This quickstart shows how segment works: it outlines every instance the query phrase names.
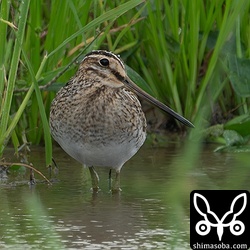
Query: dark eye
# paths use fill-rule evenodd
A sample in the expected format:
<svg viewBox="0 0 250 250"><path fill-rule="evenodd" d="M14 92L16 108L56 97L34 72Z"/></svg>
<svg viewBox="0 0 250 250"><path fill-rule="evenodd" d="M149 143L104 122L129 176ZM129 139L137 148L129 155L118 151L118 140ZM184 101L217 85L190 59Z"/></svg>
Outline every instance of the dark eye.
<svg viewBox="0 0 250 250"><path fill-rule="evenodd" d="M108 66L109 64L109 60L105 58L104 58L100 60L100 64L103 66Z"/></svg>

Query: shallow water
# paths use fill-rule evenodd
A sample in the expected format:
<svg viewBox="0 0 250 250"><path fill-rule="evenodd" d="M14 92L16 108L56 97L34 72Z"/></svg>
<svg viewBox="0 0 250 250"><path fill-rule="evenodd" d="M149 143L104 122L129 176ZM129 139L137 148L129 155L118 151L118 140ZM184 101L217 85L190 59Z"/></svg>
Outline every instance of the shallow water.
<svg viewBox="0 0 250 250"><path fill-rule="evenodd" d="M249 165L249 155L242 153L213 153L214 145L207 145L193 156L183 156L183 146L170 143L168 147L156 148L145 146L123 167L121 175L121 186L123 191L119 194L113 195L108 191L108 168L96 168L100 178L100 185L101 191L97 194L93 195L90 189L91 185L89 172L66 154L59 148L55 148L54 157L59 167L59 173L54 179L52 186L39 182L31 188L27 185L29 172L13 174L7 179L2 179L0 187L0 249L189 249L189 195L192 190L199 189L249 189L250 170ZM48 176L45 167L43 148L33 148L30 159L34 166ZM12 155L12 150L8 150L6 159L10 159ZM36 178L41 180L37 173Z"/></svg>

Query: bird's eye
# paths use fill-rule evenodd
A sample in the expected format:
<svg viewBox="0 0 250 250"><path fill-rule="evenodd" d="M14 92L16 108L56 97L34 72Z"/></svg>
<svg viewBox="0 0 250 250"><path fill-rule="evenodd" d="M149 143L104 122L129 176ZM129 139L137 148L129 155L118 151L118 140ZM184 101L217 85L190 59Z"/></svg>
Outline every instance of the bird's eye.
<svg viewBox="0 0 250 250"><path fill-rule="evenodd" d="M100 64L103 66L108 66L109 64L109 60L105 58L104 58L100 60Z"/></svg>

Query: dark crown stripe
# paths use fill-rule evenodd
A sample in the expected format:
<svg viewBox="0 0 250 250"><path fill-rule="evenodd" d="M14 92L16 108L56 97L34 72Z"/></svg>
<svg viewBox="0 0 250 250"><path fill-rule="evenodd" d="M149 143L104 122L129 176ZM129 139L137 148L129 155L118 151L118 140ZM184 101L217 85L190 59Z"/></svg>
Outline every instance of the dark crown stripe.
<svg viewBox="0 0 250 250"><path fill-rule="evenodd" d="M85 58L90 56L93 55L102 55L107 57L111 57L118 61L123 68L125 68L125 67L121 59L116 55L111 52L103 50L95 50L91 52L86 55Z"/></svg>

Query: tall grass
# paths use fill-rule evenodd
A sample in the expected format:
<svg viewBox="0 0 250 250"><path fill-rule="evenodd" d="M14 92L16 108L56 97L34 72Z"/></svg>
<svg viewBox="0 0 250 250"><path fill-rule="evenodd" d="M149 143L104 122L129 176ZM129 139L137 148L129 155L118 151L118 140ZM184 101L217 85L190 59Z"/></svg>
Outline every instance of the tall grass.
<svg viewBox="0 0 250 250"><path fill-rule="evenodd" d="M1 54L1 79L3 79L0 96L2 96L2 103L0 113L1 121L0 144L0 155L2 155L5 147L12 135L12 140L17 149L23 141L30 141L33 143L39 143L43 135L46 148L46 161L47 165L51 165L52 158L51 141L48 124L47 116L49 112L50 102L54 94L46 92L42 95L40 90L38 84L42 85L66 67L78 51L71 52L72 49L84 40L86 46L87 39L95 36L98 29L106 31L100 36L99 41L91 46L98 48L104 36L110 28L106 22L110 21L112 24L118 17L143 2L140 0L127 1L115 8L111 5L110 9L104 12L101 2L96 5L91 4L91 1L62 1L56 1L43 3L43 1L25 1L16 9L11 5L9 1L2 1L1 10L2 17L1 28L5 38L2 43L2 47L6 49L9 46L13 46L13 52L6 55ZM10 30L11 33L7 35L6 30L8 23L12 24L17 23L17 31ZM10 14L10 7L15 13L15 20L8 21ZM59 79L64 82L68 80L67 74ZM24 92L14 91L26 87ZM11 61L11 67L7 68L8 61ZM29 17L27 14L30 9Z"/></svg>
<svg viewBox="0 0 250 250"><path fill-rule="evenodd" d="M78 0L66 1L25 1L14 4L6 0L1 0L0 37L0 99L1 103L0 114L0 157L10 138L16 150L28 141L34 144L45 143L46 149L46 163L50 166L52 157L51 141L48 124L48 119L50 104L55 95L54 91L67 82L74 73L77 67L75 60L81 54L93 49L108 49L120 54L127 64L142 76L145 82L140 79L139 85L168 105L194 122L201 111L204 103L210 103L212 113L215 106L219 106L222 114L227 118L231 109L236 115L249 114L249 102L250 90L240 87L243 91L239 92L239 83L243 76L235 70L240 67L241 71L247 72L240 60L249 60L250 48L249 37L250 23L249 19L250 3L246 0L190 1L186 0L172 1L145 1L141 0L119 1L82 1ZM60 72L65 72L52 85L46 88L47 84L57 76ZM132 78L136 76L135 72L129 69Z"/></svg>
<svg viewBox="0 0 250 250"><path fill-rule="evenodd" d="M236 29L241 30L249 28L249 1L226 1L222 0L216 1L154 1L147 5L147 11L145 14L147 19L138 30L139 34L143 39L143 43L135 53L136 57L133 60L140 66L136 68L145 78L150 85L155 95L161 100L166 102L178 112L194 121L204 102L210 101L212 106L220 97L222 102L226 102L231 108L235 105L231 99L232 91L225 96L221 95L223 90L230 84L224 71L223 73L221 64L224 64L223 57L226 54L236 54L234 46L229 47L229 43L237 43L240 48L243 44L249 43L244 34L236 36L234 36ZM237 25L237 19L242 17L246 22Z"/></svg>

